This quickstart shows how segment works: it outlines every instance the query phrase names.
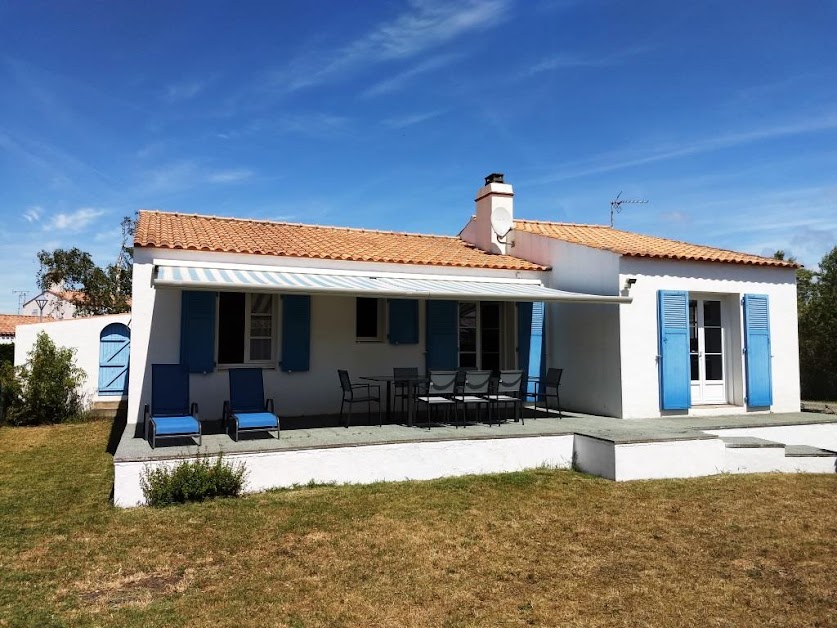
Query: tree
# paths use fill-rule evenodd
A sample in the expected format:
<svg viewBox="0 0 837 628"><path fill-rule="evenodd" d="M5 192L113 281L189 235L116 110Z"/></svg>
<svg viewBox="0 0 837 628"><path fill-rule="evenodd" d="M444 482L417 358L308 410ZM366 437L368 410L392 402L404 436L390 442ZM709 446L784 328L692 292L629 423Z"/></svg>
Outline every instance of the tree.
<svg viewBox="0 0 837 628"><path fill-rule="evenodd" d="M813 400L837 400L837 245L820 262L818 272L802 268L797 270L797 290L801 385L803 398ZM784 260L784 252L778 250L774 257Z"/></svg>
<svg viewBox="0 0 837 628"><path fill-rule="evenodd" d="M79 389L86 376L83 370L76 365L74 349L56 346L44 331L40 332L24 366L15 368L8 364L0 365L0 375L7 422L18 425L58 423L78 418L82 414L84 401Z"/></svg>
<svg viewBox="0 0 837 628"><path fill-rule="evenodd" d="M132 286L133 247L128 245L132 242L135 226L135 218L126 217L121 221L122 239L117 261L102 268L95 264L90 254L75 247L70 249L40 250L37 255L40 265L37 277L38 286L42 290L48 290L56 285L61 286L63 290L75 293L70 299L75 306L77 315L112 314L129 311Z"/></svg>

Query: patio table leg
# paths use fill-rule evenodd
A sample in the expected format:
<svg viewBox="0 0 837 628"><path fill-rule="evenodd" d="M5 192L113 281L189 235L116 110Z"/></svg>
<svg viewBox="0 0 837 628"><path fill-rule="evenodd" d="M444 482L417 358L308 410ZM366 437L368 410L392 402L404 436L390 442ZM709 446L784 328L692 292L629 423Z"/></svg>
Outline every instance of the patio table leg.
<svg viewBox="0 0 837 628"><path fill-rule="evenodd" d="M391 386L392 382L388 379L386 382L386 417L389 424L392 420L392 416L391 393Z"/></svg>

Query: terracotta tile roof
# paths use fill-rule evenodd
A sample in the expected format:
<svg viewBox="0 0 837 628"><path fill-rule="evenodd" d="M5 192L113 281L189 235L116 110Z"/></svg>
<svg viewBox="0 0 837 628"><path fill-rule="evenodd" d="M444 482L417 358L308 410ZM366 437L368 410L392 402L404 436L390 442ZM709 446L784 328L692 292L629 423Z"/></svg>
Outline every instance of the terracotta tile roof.
<svg viewBox="0 0 837 628"><path fill-rule="evenodd" d="M695 261L718 262L795 268L800 266L793 262L743 253L619 230L605 225L590 225L514 219L514 226L516 230L540 235L572 243L614 252L626 256Z"/></svg>
<svg viewBox="0 0 837 628"><path fill-rule="evenodd" d="M15 329L18 324L36 323L39 321L39 316L25 315L0 314L0 336L12 337L15 336Z"/></svg>
<svg viewBox="0 0 837 628"><path fill-rule="evenodd" d="M490 254L480 250L456 237L321 226L164 212L153 210L141 210L135 234L135 246L322 259L515 270L544 270L548 268L511 256Z"/></svg>

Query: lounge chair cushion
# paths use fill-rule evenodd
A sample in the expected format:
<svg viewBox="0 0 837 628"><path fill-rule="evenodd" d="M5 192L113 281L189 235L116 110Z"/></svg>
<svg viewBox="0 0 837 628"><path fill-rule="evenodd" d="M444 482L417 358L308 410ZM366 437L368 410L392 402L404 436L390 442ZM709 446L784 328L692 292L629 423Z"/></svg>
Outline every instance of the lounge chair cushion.
<svg viewBox="0 0 837 628"><path fill-rule="evenodd" d="M156 435L198 434L200 431L199 421L192 416L187 415L185 416L159 417L151 417L155 427Z"/></svg>
<svg viewBox="0 0 837 628"><path fill-rule="evenodd" d="M275 429L279 426L277 418L274 414L267 412L255 412L253 413L236 413L232 415L238 420L238 425L239 429Z"/></svg>

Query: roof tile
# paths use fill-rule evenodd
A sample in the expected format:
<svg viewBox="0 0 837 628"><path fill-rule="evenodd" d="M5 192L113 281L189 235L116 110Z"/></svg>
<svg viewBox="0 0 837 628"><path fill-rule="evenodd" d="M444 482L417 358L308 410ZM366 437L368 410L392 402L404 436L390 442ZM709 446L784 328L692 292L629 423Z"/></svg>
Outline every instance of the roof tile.
<svg viewBox="0 0 837 628"><path fill-rule="evenodd" d="M16 326L20 324L35 323L39 322L39 316L25 315L0 314L0 336L15 336L16 332Z"/></svg>
<svg viewBox="0 0 837 628"><path fill-rule="evenodd" d="M793 262L700 245L691 244L674 240L624 231L603 225L589 225L514 219L514 230L536 234L572 243L614 252L624 256L696 261L719 262L754 265L786 267L795 268L800 266Z"/></svg>
<svg viewBox="0 0 837 628"><path fill-rule="evenodd" d="M323 259L395 263L512 270L546 270L547 267L510 256L489 254L456 237L308 225L301 224L163 212L154 210L140 210L134 246Z"/></svg>

